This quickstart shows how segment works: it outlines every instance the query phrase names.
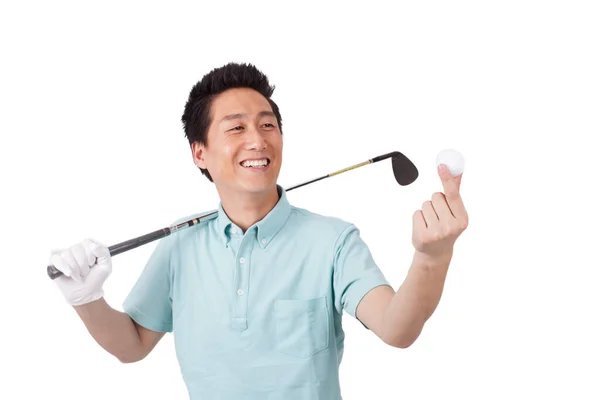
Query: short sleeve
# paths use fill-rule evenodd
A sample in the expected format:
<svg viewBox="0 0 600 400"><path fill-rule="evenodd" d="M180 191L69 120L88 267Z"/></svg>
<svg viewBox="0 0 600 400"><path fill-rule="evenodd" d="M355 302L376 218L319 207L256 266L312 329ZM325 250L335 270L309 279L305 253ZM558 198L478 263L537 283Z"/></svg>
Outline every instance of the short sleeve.
<svg viewBox="0 0 600 400"><path fill-rule="evenodd" d="M344 310L356 319L356 310L363 297L371 290L379 286L385 285L390 286L383 274L375 262L367 245L360 236L360 232L356 226L350 224L342 233L338 239L335 247L334 260L334 282L335 306L339 314Z"/></svg>
<svg viewBox="0 0 600 400"><path fill-rule="evenodd" d="M172 332L172 278L172 259L173 247L171 237L167 237L160 240L135 284L123 303L124 312L140 325L148 329L159 332Z"/></svg>

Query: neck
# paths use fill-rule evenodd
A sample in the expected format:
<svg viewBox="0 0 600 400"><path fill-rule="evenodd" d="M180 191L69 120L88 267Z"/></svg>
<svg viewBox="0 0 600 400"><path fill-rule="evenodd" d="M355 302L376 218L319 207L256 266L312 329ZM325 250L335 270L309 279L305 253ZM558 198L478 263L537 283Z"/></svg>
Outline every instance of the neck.
<svg viewBox="0 0 600 400"><path fill-rule="evenodd" d="M271 190L260 193L225 193L225 189L218 190L221 200L223 209L231 221L246 232L248 228L264 218L275 206L280 198L276 186Z"/></svg>

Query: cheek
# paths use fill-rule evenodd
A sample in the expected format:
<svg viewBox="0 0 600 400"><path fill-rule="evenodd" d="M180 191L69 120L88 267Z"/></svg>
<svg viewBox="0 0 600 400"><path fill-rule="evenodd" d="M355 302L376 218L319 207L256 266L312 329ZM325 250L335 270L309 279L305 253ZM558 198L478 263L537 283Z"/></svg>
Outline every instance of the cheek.
<svg viewBox="0 0 600 400"><path fill-rule="evenodd" d="M229 142L231 143L224 143L220 149L218 160L219 165L217 166L220 170L224 172L234 169L236 160L236 153L239 146L235 146L237 144Z"/></svg>
<svg viewBox="0 0 600 400"><path fill-rule="evenodd" d="M276 150L277 151L281 151L283 146L283 139L280 133L275 134L277 135L272 138L271 143L272 148Z"/></svg>

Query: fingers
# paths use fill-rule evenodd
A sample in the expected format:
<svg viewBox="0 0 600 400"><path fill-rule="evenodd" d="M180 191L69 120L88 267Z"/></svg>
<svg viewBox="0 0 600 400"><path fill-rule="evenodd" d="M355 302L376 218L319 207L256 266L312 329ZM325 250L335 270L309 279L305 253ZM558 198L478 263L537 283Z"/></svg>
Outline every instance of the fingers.
<svg viewBox="0 0 600 400"><path fill-rule="evenodd" d="M94 253L94 249L99 246L98 245L93 239L85 239L82 243L83 247L84 247L87 260L88 264L91 266L97 263L97 258L98 258Z"/></svg>
<svg viewBox="0 0 600 400"><path fill-rule="evenodd" d="M70 277L78 282L82 281L81 269L79 264L75 256L72 251L74 247L67 249L60 252L60 255L64 262L68 264L71 273Z"/></svg>
<svg viewBox="0 0 600 400"><path fill-rule="evenodd" d="M109 259L111 255L109 250L106 246L99 242L91 239L86 239L84 242L87 248L90 252L92 256L97 260L94 261L99 262Z"/></svg>
<svg viewBox="0 0 600 400"><path fill-rule="evenodd" d="M443 185L445 198L450 209L454 217L460 221L462 225L466 224L467 217L467 212L460 193L460 188L463 174L453 177L447 169L441 168L443 169L438 169L441 180ZM441 167L444 164L440 164Z"/></svg>
<svg viewBox="0 0 600 400"><path fill-rule="evenodd" d="M421 210L418 210L414 212L413 217L413 235L417 232L423 231L427 226L425 219Z"/></svg>
<svg viewBox="0 0 600 400"><path fill-rule="evenodd" d="M92 249L92 247L94 243L91 239L87 239L82 242L82 244L85 249L85 251L87 259L89 265L93 265L96 263L96 259L97 257L93 254Z"/></svg>
<svg viewBox="0 0 600 400"><path fill-rule="evenodd" d="M440 220L450 218L454 218L452 211L447 201L445 194L440 192L435 192L432 196L431 202L435 211L438 216Z"/></svg>
<svg viewBox="0 0 600 400"><path fill-rule="evenodd" d="M427 227L429 227L435 224L439 221L439 217L434 208L431 201L425 201L422 205L422 210L423 217Z"/></svg>
<svg viewBox="0 0 600 400"><path fill-rule="evenodd" d="M50 264L53 265L66 276L78 282L82 282L89 274L92 266L96 264L100 258L105 259L111 256L109 249L105 246L91 239L85 239L85 240L67 249L53 252L50 259Z"/></svg>
<svg viewBox="0 0 600 400"><path fill-rule="evenodd" d="M48 264L53 265L53 266L60 271L67 277L73 277L74 273L71 268L71 267L62 256L62 251L56 251L52 253Z"/></svg>
<svg viewBox="0 0 600 400"><path fill-rule="evenodd" d="M94 264L95 260L89 258L88 253L90 253L83 244L79 244L72 247L71 252L75 258L78 264L81 276L84 277L88 275L90 271L90 267Z"/></svg>
<svg viewBox="0 0 600 400"><path fill-rule="evenodd" d="M455 177L451 175L445 164L440 164L438 167L438 173L441 179L444 190L444 192L449 199L459 196L461 183L463 174L461 174Z"/></svg>

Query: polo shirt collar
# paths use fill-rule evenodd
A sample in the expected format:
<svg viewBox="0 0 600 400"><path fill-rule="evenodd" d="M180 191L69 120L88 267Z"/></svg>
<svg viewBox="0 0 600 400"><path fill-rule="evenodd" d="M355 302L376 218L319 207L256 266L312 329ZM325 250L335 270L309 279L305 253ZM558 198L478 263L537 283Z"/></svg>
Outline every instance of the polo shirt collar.
<svg viewBox="0 0 600 400"><path fill-rule="evenodd" d="M279 199L275 206L264 218L248 228L248 231L255 229L257 230L256 238L259 245L263 248L269 244L284 225L291 211L291 206L287 198L285 190L278 184L277 189L279 195ZM236 227L224 211L221 201L219 204L217 221L218 233L225 245L229 244L230 236L230 232L232 228Z"/></svg>

